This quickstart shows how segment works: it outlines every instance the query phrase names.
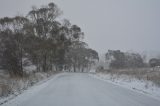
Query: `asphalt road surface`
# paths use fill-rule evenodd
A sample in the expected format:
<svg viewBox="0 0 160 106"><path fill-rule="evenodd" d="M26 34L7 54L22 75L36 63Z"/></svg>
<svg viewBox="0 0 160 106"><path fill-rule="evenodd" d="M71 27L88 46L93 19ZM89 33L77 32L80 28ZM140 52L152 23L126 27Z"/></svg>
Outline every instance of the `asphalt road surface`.
<svg viewBox="0 0 160 106"><path fill-rule="evenodd" d="M62 73L55 76L51 79L46 82L43 83L35 86L26 91L22 94L13 99L7 103L2 105L5 106L160 106L160 101L157 100L146 95L139 93L133 91L119 86L96 79L90 76L86 73Z"/></svg>

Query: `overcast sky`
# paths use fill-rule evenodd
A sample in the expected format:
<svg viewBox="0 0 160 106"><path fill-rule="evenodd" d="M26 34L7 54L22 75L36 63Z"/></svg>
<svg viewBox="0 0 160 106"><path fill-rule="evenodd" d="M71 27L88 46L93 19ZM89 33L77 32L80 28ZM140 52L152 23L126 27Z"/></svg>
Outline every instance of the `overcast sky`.
<svg viewBox="0 0 160 106"><path fill-rule="evenodd" d="M71 23L79 25L82 29L85 34L85 39L91 48L96 49L100 53L105 53L109 49L118 49L126 51L130 50L138 52L147 51L160 51L160 0L0 0L0 17L9 16L13 16L19 14L25 15L30 10L32 5L40 6L47 4L51 1L56 3L63 12L63 17L69 19Z"/></svg>

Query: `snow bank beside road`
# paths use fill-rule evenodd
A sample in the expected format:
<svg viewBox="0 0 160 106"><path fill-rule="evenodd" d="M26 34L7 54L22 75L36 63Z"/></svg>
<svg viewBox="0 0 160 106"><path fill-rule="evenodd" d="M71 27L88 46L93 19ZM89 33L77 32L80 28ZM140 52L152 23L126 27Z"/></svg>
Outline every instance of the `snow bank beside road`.
<svg viewBox="0 0 160 106"><path fill-rule="evenodd" d="M41 84L39 83L43 83L47 81L52 78L54 77L51 77L56 75L56 73L54 72L46 73L40 72L36 72L38 73L35 73L29 76L29 78L24 80L25 79L18 79L20 80L13 79L9 79L12 80L10 87L11 85L12 87L11 92L7 93L6 96L4 96L0 97L0 105L1 105L11 100L22 93L28 89L31 90L29 89L33 87L31 86L35 86ZM1 88L0 90L0 95L1 93Z"/></svg>
<svg viewBox="0 0 160 106"><path fill-rule="evenodd" d="M130 76L124 75L119 75L121 76L108 74L101 73L97 73L95 74L91 74L91 76L93 76L95 78L109 82L120 86L124 87L128 89L134 90L134 91L149 95L150 96L160 100L160 87L158 87L154 84L151 82L143 80L139 80L135 78L131 78Z"/></svg>

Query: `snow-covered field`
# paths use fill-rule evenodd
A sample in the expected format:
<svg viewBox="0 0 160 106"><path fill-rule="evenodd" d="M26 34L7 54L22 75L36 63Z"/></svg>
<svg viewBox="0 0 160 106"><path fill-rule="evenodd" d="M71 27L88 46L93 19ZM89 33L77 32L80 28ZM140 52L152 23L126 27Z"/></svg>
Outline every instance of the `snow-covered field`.
<svg viewBox="0 0 160 106"><path fill-rule="evenodd" d="M156 85L149 81L143 80L139 80L135 78L125 75L114 75L102 73L95 73L90 75L93 76L93 77L101 80L106 81L110 83L118 85L128 89L134 90L134 91L148 95L152 97L160 100L160 87L156 86Z"/></svg>

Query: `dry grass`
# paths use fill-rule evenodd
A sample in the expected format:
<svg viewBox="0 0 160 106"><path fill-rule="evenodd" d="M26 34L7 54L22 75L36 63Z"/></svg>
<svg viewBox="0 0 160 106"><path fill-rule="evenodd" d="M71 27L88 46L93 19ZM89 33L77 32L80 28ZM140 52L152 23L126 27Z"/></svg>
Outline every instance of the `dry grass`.
<svg viewBox="0 0 160 106"><path fill-rule="evenodd" d="M117 69L103 70L103 73L114 75L126 75L131 77L136 78L140 80L145 80L153 82L154 84L160 87L160 70L154 70L151 68L142 68L138 69Z"/></svg>
<svg viewBox="0 0 160 106"><path fill-rule="evenodd" d="M12 78L8 76L2 75L0 75L0 97L9 96L7 95L14 94L15 92L19 93L18 92L24 91L23 90L28 88L28 87L32 86L36 83L44 79L45 79L50 76L56 73L54 72L50 72L46 73L40 72L36 72L38 73L31 73L28 75L22 78L18 77L12 77Z"/></svg>
<svg viewBox="0 0 160 106"><path fill-rule="evenodd" d="M4 84L0 84L0 97L3 96L7 96L11 90L9 86Z"/></svg>

